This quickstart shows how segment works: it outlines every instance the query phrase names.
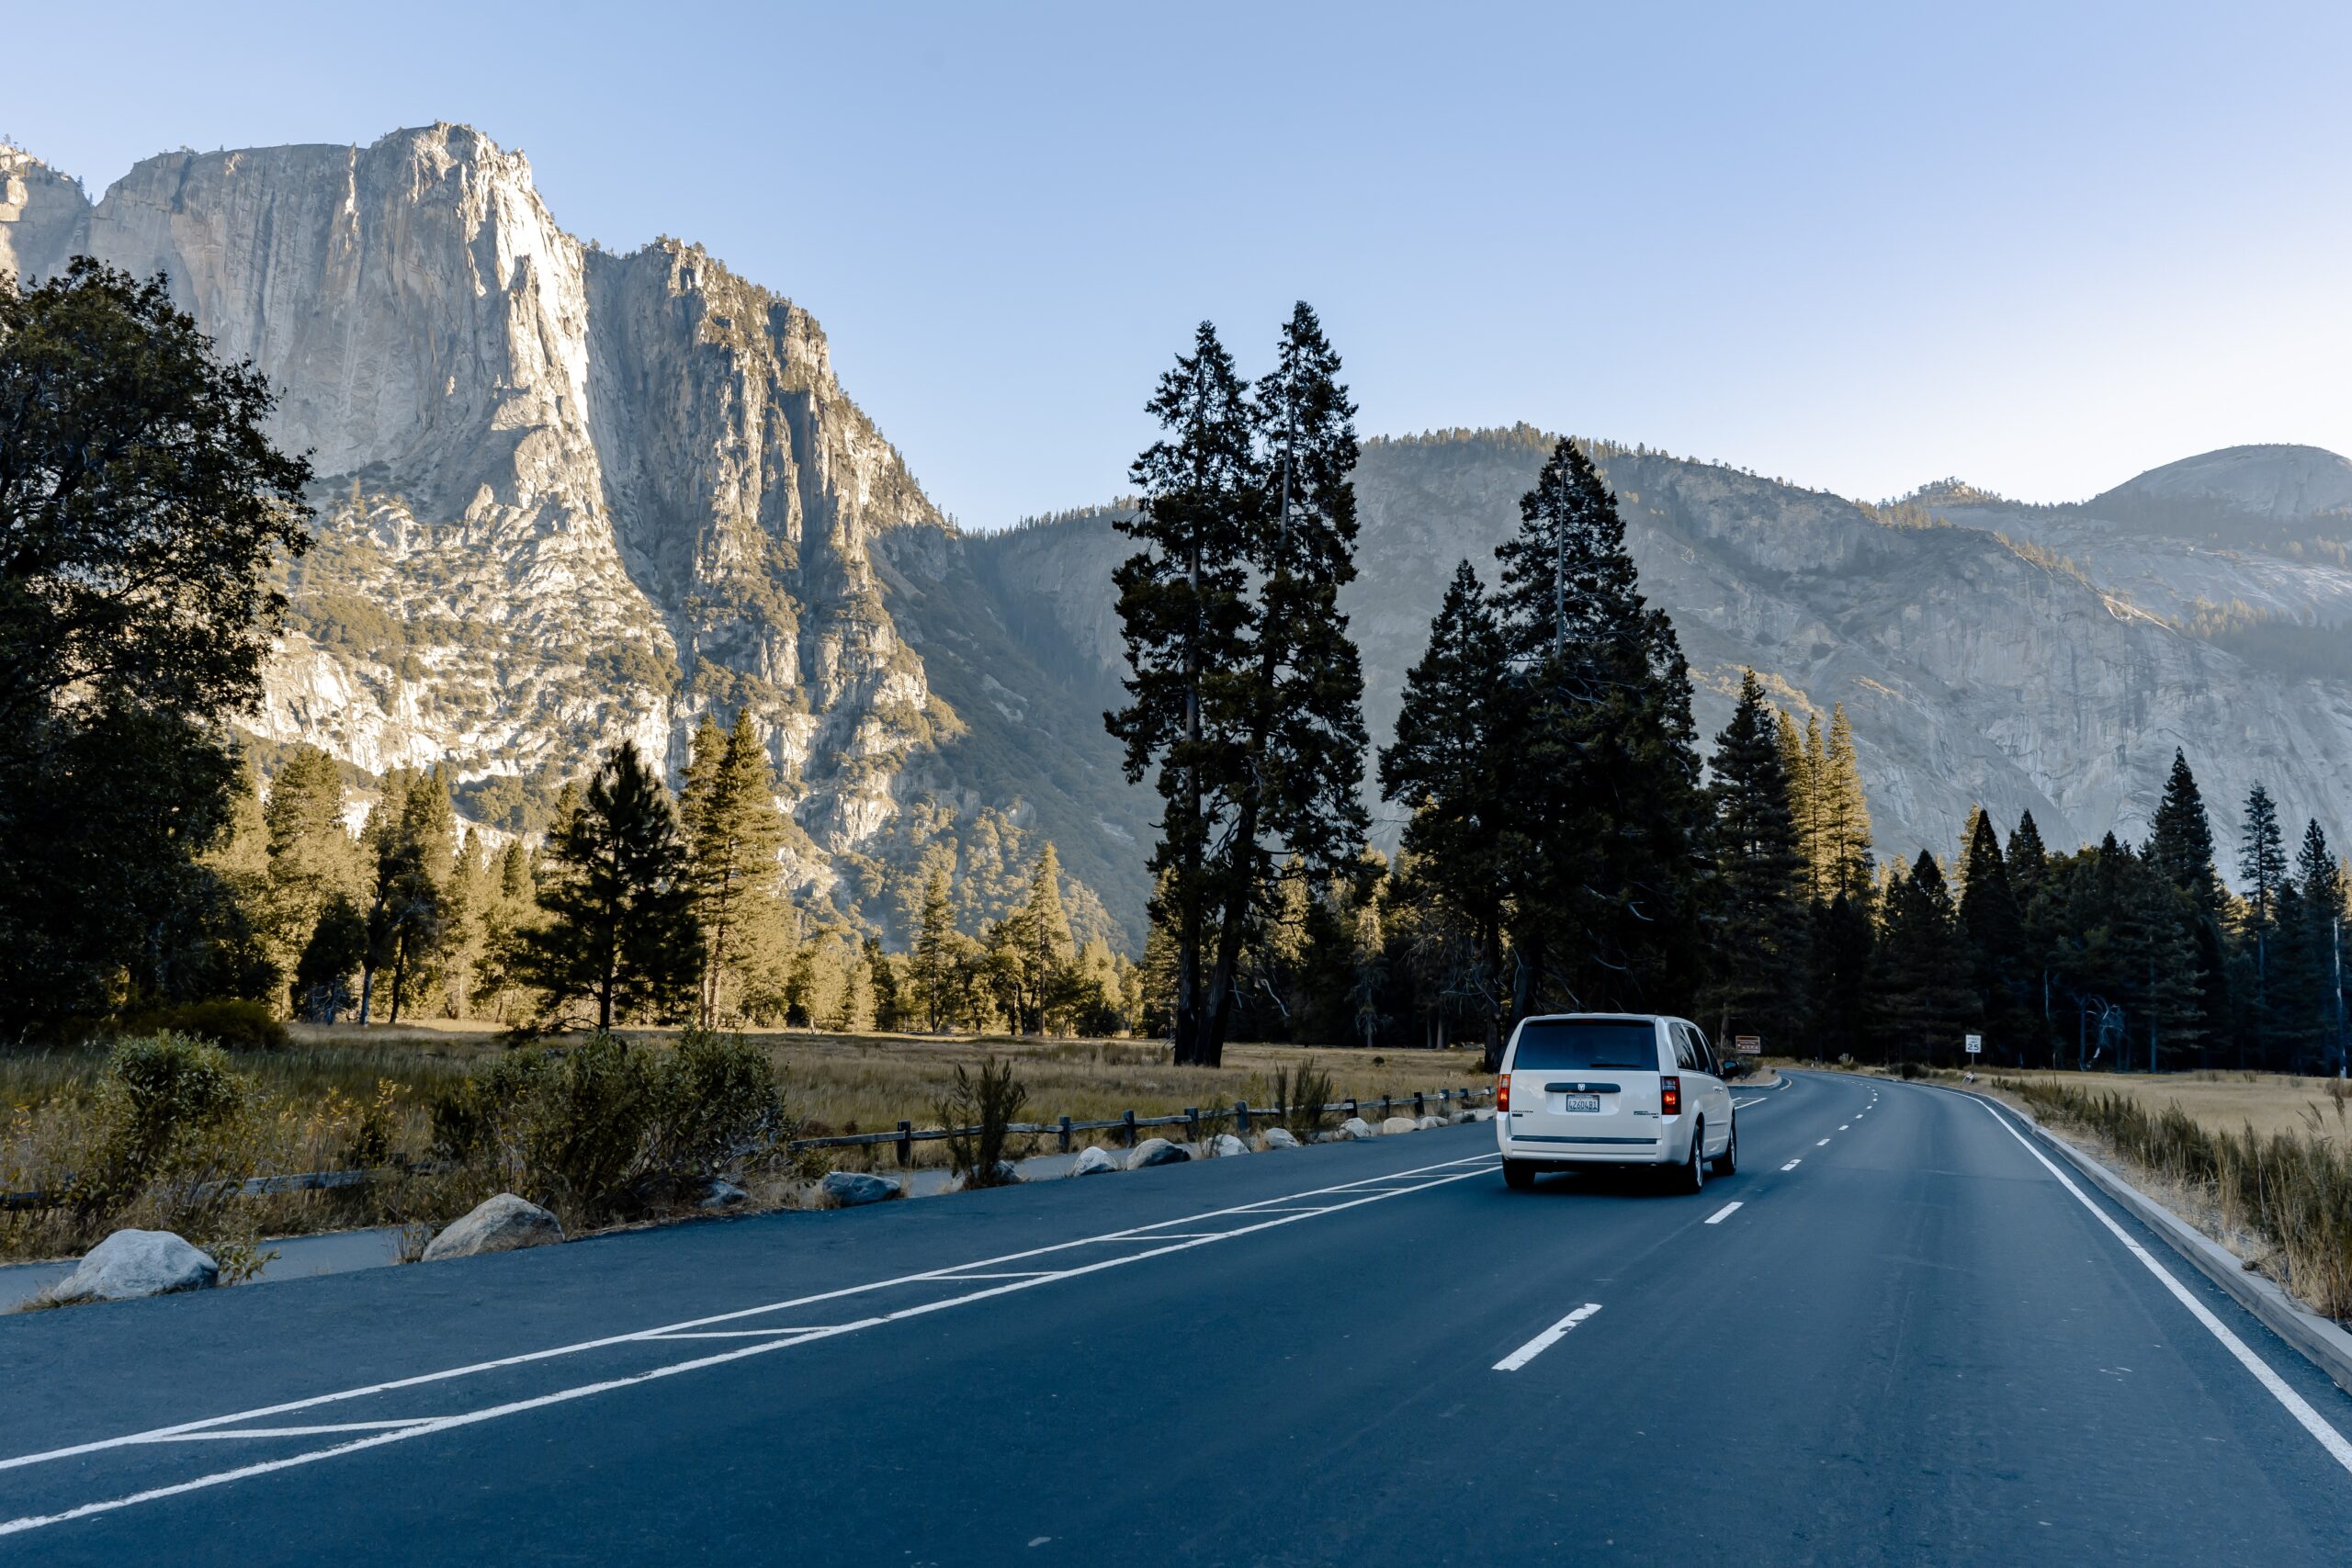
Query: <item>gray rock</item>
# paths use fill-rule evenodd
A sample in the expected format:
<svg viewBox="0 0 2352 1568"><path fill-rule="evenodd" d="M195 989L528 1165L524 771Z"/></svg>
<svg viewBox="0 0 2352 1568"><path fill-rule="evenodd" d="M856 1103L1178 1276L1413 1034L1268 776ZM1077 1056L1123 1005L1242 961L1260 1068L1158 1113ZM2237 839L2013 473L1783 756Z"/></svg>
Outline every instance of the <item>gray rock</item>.
<svg viewBox="0 0 2352 1568"><path fill-rule="evenodd" d="M820 1184L820 1191L838 1207L852 1207L897 1198L902 1189L897 1180L866 1173L836 1170L827 1174Z"/></svg>
<svg viewBox="0 0 2352 1568"><path fill-rule="evenodd" d="M1208 1141L1204 1153L1207 1157L1227 1157L1244 1155L1250 1152L1248 1145L1239 1138L1230 1134L1220 1134Z"/></svg>
<svg viewBox="0 0 2352 1568"><path fill-rule="evenodd" d="M1448 1124L1464 1124L1474 1121L1474 1113L1468 1111L1456 1111L1450 1113L1445 1120Z"/></svg>
<svg viewBox="0 0 2352 1568"><path fill-rule="evenodd" d="M172 1232L121 1229L109 1235L85 1255L74 1270L50 1291L51 1299L60 1302L118 1301L212 1287L218 1283L218 1268L210 1257Z"/></svg>
<svg viewBox="0 0 2352 1568"><path fill-rule="evenodd" d="M1394 1134L1408 1133L1419 1129L1419 1125L1413 1118L1402 1115L1393 1115L1385 1120L1380 1128L1383 1134Z"/></svg>
<svg viewBox="0 0 2352 1568"><path fill-rule="evenodd" d="M563 1241L562 1225L553 1213L512 1193L500 1193L481 1203L437 1235L426 1247L421 1260L432 1261L512 1250Z"/></svg>
<svg viewBox="0 0 2352 1568"><path fill-rule="evenodd" d="M1334 1144L1339 1142L1351 1141L1352 1135L1342 1130L1327 1130L1315 1133L1310 1141L1318 1145Z"/></svg>
<svg viewBox="0 0 2352 1568"><path fill-rule="evenodd" d="M1164 1138L1155 1137L1142 1141L1128 1156L1126 1168L1135 1169L1189 1161L1193 1157L1189 1150Z"/></svg>
<svg viewBox="0 0 2352 1568"><path fill-rule="evenodd" d="M1012 1160L1000 1160L995 1167L995 1179L987 1185L997 1186L1018 1184L1021 1179L1017 1166ZM952 1179L947 1189L951 1192L966 1190L973 1185L967 1177L958 1176Z"/></svg>
<svg viewBox="0 0 2352 1568"><path fill-rule="evenodd" d="M1111 1153L1098 1146L1090 1146L1080 1152L1070 1169L1069 1175L1081 1177L1113 1172L1122 1168L1119 1162Z"/></svg>
<svg viewBox="0 0 2352 1568"><path fill-rule="evenodd" d="M1428 1130L1441 1127L1446 1124L1445 1119L1433 1115L1425 1115L1415 1120L1414 1125L1417 1130Z"/></svg>
<svg viewBox="0 0 2352 1568"><path fill-rule="evenodd" d="M1348 1140L1368 1139L1377 1135L1376 1130L1361 1117L1351 1117L1342 1123L1339 1131L1342 1138Z"/></svg>
<svg viewBox="0 0 2352 1568"><path fill-rule="evenodd" d="M1482 1107L1474 1110L1470 1114L1473 1121L1480 1122L1489 1122L1494 1118L1495 1112L1491 1108Z"/></svg>
<svg viewBox="0 0 2352 1568"><path fill-rule="evenodd" d="M747 1201L749 1195L743 1189L723 1179L714 1179L708 1184L705 1195L696 1206L702 1210L714 1211L729 1208Z"/></svg>
<svg viewBox="0 0 2352 1568"><path fill-rule="evenodd" d="M1261 1147L1267 1150L1294 1148L1299 1146L1299 1140L1284 1127L1275 1126L1265 1130L1259 1135Z"/></svg>

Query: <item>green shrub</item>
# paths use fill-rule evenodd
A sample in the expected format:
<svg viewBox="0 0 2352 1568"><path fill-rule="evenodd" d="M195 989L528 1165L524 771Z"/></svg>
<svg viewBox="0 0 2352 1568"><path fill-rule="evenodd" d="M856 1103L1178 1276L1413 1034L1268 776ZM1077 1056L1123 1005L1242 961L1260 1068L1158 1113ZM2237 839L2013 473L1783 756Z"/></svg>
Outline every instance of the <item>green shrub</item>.
<svg viewBox="0 0 2352 1568"><path fill-rule="evenodd" d="M224 1051L216 1044L168 1032L117 1043L99 1074L87 1126L87 1162L68 1179L64 1208L78 1241L88 1244L128 1224L171 1230L212 1253L226 1278L241 1278L258 1266L250 1219L241 1207L236 1189L266 1164L266 1134L263 1098L254 1081L233 1070Z"/></svg>
<svg viewBox="0 0 2352 1568"><path fill-rule="evenodd" d="M687 1196L716 1177L743 1177L786 1164L794 1128L768 1056L739 1037L690 1029L673 1051L636 1047L601 1032L576 1045L515 1048L499 1059L486 1075L436 1099L431 1109L434 1153L478 1171L484 1180L550 1206L570 1224L594 1224L649 1211Z"/></svg>
<svg viewBox="0 0 2352 1568"><path fill-rule="evenodd" d="M207 1040L232 1050L276 1050L284 1048L289 1040L285 1027L263 1002L240 998L220 998L142 1010L124 1020L126 1032L143 1035L164 1032Z"/></svg>
<svg viewBox="0 0 2352 1568"><path fill-rule="evenodd" d="M951 1168L968 1188L1001 1185L1006 1179L998 1168L1006 1156L1011 1126L1027 1103L1027 1090L1013 1077L1012 1062L986 1056L976 1077L961 1063L956 1066L954 1086L936 1111L945 1131Z"/></svg>

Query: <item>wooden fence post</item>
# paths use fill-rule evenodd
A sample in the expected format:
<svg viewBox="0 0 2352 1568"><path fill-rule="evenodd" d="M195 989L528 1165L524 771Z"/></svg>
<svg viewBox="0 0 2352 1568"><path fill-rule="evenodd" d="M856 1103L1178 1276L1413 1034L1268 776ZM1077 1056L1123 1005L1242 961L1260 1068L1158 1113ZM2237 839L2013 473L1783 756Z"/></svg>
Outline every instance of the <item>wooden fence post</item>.
<svg viewBox="0 0 2352 1568"><path fill-rule="evenodd" d="M912 1129L910 1121L901 1120L897 1123L899 1135L896 1145L897 1162L901 1168L910 1167L911 1161Z"/></svg>
<svg viewBox="0 0 2352 1568"><path fill-rule="evenodd" d="M1066 1154L1070 1152L1072 1145L1072 1118L1066 1113L1059 1117L1058 1131L1058 1143L1059 1152Z"/></svg>
<svg viewBox="0 0 2352 1568"><path fill-rule="evenodd" d="M1125 1111L1123 1116L1125 1135L1127 1148L1132 1150L1136 1146L1137 1134L1136 1123L1136 1114L1131 1108Z"/></svg>
<svg viewBox="0 0 2352 1568"><path fill-rule="evenodd" d="M1250 1108L1244 1099L1236 1102L1235 1107L1236 1121L1238 1132L1246 1137L1250 1131Z"/></svg>

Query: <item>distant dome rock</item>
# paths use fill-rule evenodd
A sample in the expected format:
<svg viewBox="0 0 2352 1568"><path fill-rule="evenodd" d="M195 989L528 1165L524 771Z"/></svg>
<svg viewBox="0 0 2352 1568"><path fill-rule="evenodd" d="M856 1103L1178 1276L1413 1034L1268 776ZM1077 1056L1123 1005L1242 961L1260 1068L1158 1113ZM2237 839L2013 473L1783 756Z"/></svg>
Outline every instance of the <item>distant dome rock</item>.
<svg viewBox="0 0 2352 1568"><path fill-rule="evenodd" d="M2243 517L2290 525L2320 518L2352 520L2352 461L2325 449L2301 445L2268 444L2231 446L2184 459L2148 471L2095 498L2085 509L2096 516L2198 504Z"/></svg>
<svg viewBox="0 0 2352 1568"><path fill-rule="evenodd" d="M2000 503L2003 497L1954 477L1931 481L1918 487L1909 494L1900 499L1898 503L1909 503L1925 507L1989 505Z"/></svg>

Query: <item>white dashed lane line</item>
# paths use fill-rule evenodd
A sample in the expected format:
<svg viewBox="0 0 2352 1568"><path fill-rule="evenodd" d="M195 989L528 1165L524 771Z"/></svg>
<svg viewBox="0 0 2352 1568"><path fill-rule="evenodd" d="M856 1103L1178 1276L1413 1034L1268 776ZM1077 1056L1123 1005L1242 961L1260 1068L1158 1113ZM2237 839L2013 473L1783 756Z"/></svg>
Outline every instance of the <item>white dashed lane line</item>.
<svg viewBox="0 0 2352 1568"><path fill-rule="evenodd" d="M1557 1342L1578 1325L1601 1310L1600 1303L1585 1303L1533 1337L1494 1366L1492 1370L1498 1371L1515 1371L1522 1368Z"/></svg>
<svg viewBox="0 0 2352 1568"><path fill-rule="evenodd" d="M1735 1201L1728 1203L1707 1219L1704 1224L1710 1225L1720 1224L1743 1206L1744 1201Z"/></svg>
<svg viewBox="0 0 2352 1568"><path fill-rule="evenodd" d="M1801 1157L1792 1159L1779 1168L1783 1172L1793 1170L1801 1162Z"/></svg>

